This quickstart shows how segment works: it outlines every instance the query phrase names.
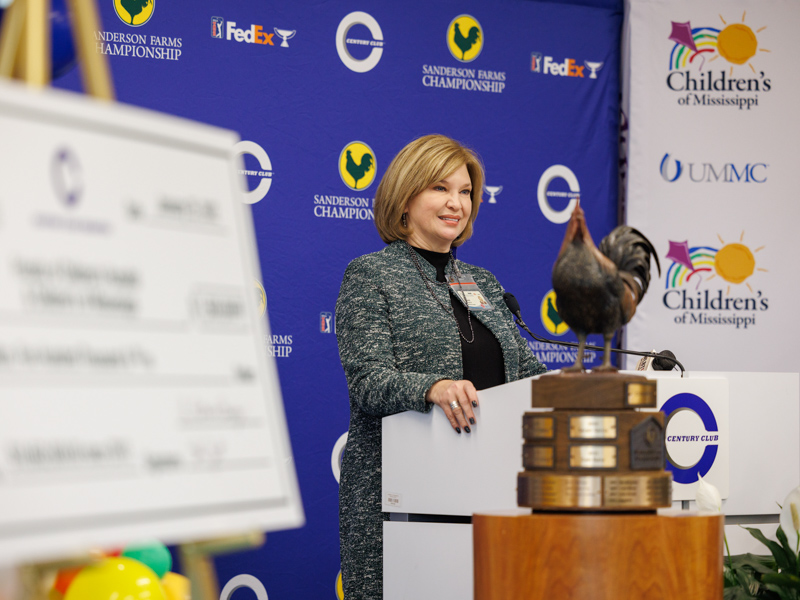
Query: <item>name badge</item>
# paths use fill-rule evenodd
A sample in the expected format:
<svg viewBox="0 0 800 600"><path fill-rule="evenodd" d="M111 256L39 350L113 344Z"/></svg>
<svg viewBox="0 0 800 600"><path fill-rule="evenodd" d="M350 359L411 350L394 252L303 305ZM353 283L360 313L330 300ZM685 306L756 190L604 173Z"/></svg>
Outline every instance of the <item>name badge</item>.
<svg viewBox="0 0 800 600"><path fill-rule="evenodd" d="M472 311L485 310L492 310L493 306L483 294L470 274L462 272L460 274L448 276L448 280L451 290L460 301Z"/></svg>

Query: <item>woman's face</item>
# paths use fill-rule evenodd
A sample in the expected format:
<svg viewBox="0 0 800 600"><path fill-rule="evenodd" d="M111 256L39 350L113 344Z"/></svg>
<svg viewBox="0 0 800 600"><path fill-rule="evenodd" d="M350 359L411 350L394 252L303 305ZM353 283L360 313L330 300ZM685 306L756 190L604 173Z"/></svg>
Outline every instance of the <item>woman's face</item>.
<svg viewBox="0 0 800 600"><path fill-rule="evenodd" d="M471 211L471 198L472 184L466 165L462 165L451 174L439 181L433 183L420 193L409 200L406 209L409 231L408 243L415 247L438 252L449 252L452 243L466 228Z"/></svg>

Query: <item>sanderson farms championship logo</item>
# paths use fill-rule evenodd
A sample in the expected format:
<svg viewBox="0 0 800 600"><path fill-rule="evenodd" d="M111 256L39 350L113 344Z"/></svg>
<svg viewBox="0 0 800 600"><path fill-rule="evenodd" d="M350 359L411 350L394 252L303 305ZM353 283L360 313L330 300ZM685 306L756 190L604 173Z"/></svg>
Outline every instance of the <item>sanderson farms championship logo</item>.
<svg viewBox="0 0 800 600"><path fill-rule="evenodd" d="M143 25L149 21L154 11L155 0L114 0L114 8L117 15L126 25L137 27Z"/></svg>
<svg viewBox="0 0 800 600"><path fill-rule="evenodd" d="M675 42L669 56L669 72L666 82L669 89L675 92L688 92L677 100L679 105L706 106L734 106L740 109L758 106L758 92L770 92L772 84L760 67L759 53L769 53L770 49L759 47L758 35L767 28L763 25L754 30L745 23L746 15L744 11L740 23L730 23L720 14L721 29L710 26L692 27L690 22L672 22L669 40Z"/></svg>
<svg viewBox="0 0 800 600"><path fill-rule="evenodd" d="M674 319L678 324L733 325L738 329L756 325L756 313L769 309L769 299L751 286L749 280L757 272L768 272L757 266L756 255L766 247L761 246L752 251L744 242L744 231L738 242L728 243L718 234L720 246L716 248L711 246L689 246L688 241L670 241L666 258L673 260L666 277L666 291L663 297L663 304L667 309L681 312ZM741 286L746 287L749 293L743 291Z"/></svg>

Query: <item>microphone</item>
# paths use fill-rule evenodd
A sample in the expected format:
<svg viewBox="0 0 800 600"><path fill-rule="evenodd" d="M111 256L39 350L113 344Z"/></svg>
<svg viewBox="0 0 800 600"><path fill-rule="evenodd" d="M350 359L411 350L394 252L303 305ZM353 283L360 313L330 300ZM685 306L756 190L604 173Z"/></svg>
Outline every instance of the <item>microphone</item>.
<svg viewBox="0 0 800 600"><path fill-rule="evenodd" d="M611 352L647 357L652 361L652 366L653 370L661 370L668 371L673 369L675 364L679 367L681 372L681 377L683 377L685 370L683 366L671 351L665 350L658 353L652 352L643 352L611 348ZM510 312L515 316L517 324L521 327L536 341L570 347L579 347L578 343L557 341L548 339L538 336L531 331L524 322L521 317L521 311L519 303L513 294L506 292L503 295L503 299ZM603 352L604 348L587 344L584 348Z"/></svg>

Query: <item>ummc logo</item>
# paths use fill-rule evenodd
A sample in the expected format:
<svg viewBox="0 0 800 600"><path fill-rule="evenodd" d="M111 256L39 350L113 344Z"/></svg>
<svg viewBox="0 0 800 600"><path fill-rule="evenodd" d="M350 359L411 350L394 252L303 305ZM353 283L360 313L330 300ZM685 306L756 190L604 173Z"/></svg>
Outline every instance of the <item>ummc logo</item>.
<svg viewBox="0 0 800 600"><path fill-rule="evenodd" d="M117 15L125 24L134 27L138 27L148 22L152 16L154 9L155 0L113 0L114 8Z"/></svg>
<svg viewBox="0 0 800 600"><path fill-rule="evenodd" d="M698 477L705 476L712 468L719 449L719 429L713 411L703 399L693 393L680 393L670 398L660 409L666 416L667 469L673 473L673 478L676 483L689 484L696 482ZM675 433L678 420L687 417L687 425L691 425L699 419L703 429L684 434L684 427L679 435ZM695 459L689 457L693 450L695 454L702 447L702 453L699 459L692 463L690 461Z"/></svg>
<svg viewBox="0 0 800 600"><path fill-rule="evenodd" d="M381 28L376 20L368 13L357 11L344 16L338 27L336 34L336 48L341 61L352 71L362 73L372 70L378 63L382 57L384 42ZM372 40L349 37L350 29L358 25L363 25L369 30ZM365 46L372 49L364 59L354 57L350 52L349 46Z"/></svg>
<svg viewBox="0 0 800 600"><path fill-rule="evenodd" d="M686 163L670 157L669 153L665 153L660 164L660 172L663 179L670 183L678 181L684 174L688 175L688 179L692 182L699 183L703 182L708 183L763 183L767 181L766 170L768 166L764 163L748 163L738 166L733 163L727 163L715 165L711 163Z"/></svg>
<svg viewBox="0 0 800 600"><path fill-rule="evenodd" d="M462 14L453 19L448 27L447 34L447 42L448 48L453 57L459 61L467 63L476 59L481 53L483 46L483 30L480 24L475 18L470 15Z"/></svg>

